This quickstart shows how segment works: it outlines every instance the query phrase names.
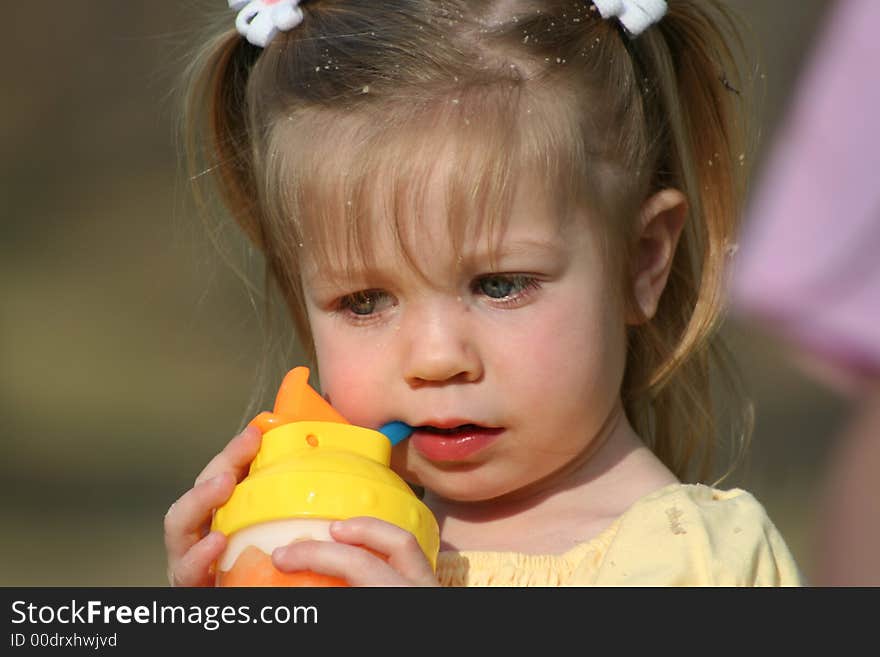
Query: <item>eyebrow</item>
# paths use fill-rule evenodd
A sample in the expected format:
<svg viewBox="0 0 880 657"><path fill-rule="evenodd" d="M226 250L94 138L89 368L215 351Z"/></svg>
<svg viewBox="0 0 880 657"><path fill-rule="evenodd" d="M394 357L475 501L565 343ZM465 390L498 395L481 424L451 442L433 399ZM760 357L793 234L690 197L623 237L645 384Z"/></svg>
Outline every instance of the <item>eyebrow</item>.
<svg viewBox="0 0 880 657"><path fill-rule="evenodd" d="M554 253L564 249L564 244L561 240L520 240L504 243L492 252L492 255L501 256L517 255L523 252L535 251L540 251ZM480 257L487 258L490 254L487 252L477 252L476 255Z"/></svg>
<svg viewBox="0 0 880 657"><path fill-rule="evenodd" d="M565 250L565 244L560 240L530 240L526 239L499 243L498 248L467 251L461 254L460 262L471 264L492 261L501 261L508 258L537 252L541 255L552 256L558 255Z"/></svg>

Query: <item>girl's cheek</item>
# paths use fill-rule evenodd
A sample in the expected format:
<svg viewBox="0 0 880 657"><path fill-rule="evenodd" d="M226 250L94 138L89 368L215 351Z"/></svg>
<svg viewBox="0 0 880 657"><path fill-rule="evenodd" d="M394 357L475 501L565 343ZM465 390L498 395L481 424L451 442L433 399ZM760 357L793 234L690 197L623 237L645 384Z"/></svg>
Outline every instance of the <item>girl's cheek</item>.
<svg viewBox="0 0 880 657"><path fill-rule="evenodd" d="M388 391L397 375L391 365L394 359L390 357L391 347L387 341L376 341L375 334L370 338L365 338L358 332L352 332L333 330L332 326L323 326L314 335L318 369L320 376L321 390L331 405L351 423L371 428L376 428L389 420L389 415L401 410L391 407Z"/></svg>
<svg viewBox="0 0 880 657"><path fill-rule="evenodd" d="M338 411L352 424L374 428L381 420L382 408L379 400L375 398L375 391L377 387L360 378L356 369L349 367L333 373L329 376L325 386L322 381L323 389L328 400L333 406Z"/></svg>

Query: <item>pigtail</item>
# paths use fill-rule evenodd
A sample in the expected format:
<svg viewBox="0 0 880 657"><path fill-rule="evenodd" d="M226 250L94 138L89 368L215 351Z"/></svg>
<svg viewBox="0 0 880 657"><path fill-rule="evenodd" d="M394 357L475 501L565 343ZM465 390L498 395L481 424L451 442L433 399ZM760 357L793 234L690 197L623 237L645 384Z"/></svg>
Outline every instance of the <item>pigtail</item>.
<svg viewBox="0 0 880 657"><path fill-rule="evenodd" d="M184 114L187 122L186 133L189 137L186 147L188 169L199 205L203 208L209 206L210 191L217 191L223 204L255 246L262 251L266 244L257 204L257 186L254 176L252 144L247 132L247 85L249 73L261 51L249 44L234 31L227 31L209 43L197 54L187 72L188 94L185 100Z"/></svg>
<svg viewBox="0 0 880 657"><path fill-rule="evenodd" d="M717 331L724 309L725 273L741 214L746 175L743 80L739 77L741 44L734 18L712 3L679 0L670 2L667 16L632 46L656 82L655 97L646 102L648 134L659 135L653 188L678 187L688 196L689 212L667 285L654 318L631 335L631 357L624 392L642 435L649 436L655 453L680 477L704 480L712 472L719 431L719 411L742 407L741 418L730 417L734 439L731 445L734 465L743 452L751 429L751 407L727 403L724 409L716 408L715 397L722 389L729 400L740 398L740 387L731 361Z"/></svg>
<svg viewBox="0 0 880 657"><path fill-rule="evenodd" d="M229 26L229 17L225 12L222 18L223 28L196 53L184 74L183 125L186 167L199 214L206 223L206 233L220 256L245 287L255 311L262 304L262 313L255 312L263 342L261 356L255 367L256 386L242 416L243 422L265 406L265 401L289 362L301 362L313 357L306 339L304 347L291 341L287 313L281 313L273 302L280 297L288 306L298 297L276 249L272 248L269 228L260 202L262 191L257 181L258 156L251 127L254 122L250 85L253 72L264 50L250 44ZM218 217L230 217L243 232L248 242L264 256L262 281L256 280L237 256L233 257L223 239ZM294 315L293 320L302 335L309 336L305 324Z"/></svg>

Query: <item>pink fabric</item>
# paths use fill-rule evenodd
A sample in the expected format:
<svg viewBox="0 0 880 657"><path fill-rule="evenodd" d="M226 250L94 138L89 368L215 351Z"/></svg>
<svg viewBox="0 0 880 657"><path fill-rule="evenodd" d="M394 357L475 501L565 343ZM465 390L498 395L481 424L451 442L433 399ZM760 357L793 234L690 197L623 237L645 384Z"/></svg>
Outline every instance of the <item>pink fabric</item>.
<svg viewBox="0 0 880 657"><path fill-rule="evenodd" d="M731 298L733 312L748 318L757 318L808 349L846 367L880 374L880 0L840 0L827 15L825 27L799 83L797 94L781 129L750 208L732 276Z"/></svg>

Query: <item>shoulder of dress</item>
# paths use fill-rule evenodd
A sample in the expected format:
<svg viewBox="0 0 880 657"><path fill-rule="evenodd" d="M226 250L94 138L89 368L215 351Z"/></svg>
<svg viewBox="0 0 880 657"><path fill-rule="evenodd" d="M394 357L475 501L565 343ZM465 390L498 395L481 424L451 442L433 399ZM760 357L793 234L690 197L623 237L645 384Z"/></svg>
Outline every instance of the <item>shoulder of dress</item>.
<svg viewBox="0 0 880 657"><path fill-rule="evenodd" d="M788 547L763 506L751 493L741 489L722 490L703 485L673 484L645 496L621 516L617 533L603 561L599 579L604 575L619 583L670 585L796 585L802 583L802 578Z"/></svg>

